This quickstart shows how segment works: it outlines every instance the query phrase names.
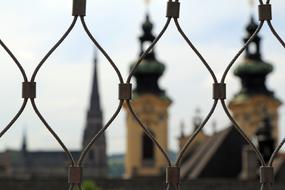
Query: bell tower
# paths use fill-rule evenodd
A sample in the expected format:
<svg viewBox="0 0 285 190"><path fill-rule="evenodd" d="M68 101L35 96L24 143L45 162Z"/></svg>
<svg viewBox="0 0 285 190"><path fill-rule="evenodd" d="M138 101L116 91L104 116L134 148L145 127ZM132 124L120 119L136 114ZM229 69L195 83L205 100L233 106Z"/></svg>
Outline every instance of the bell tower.
<svg viewBox="0 0 285 190"><path fill-rule="evenodd" d="M153 50L144 58L142 62L136 70L134 74L136 82L136 87L133 92L133 99L131 103L135 112L164 149L168 150L168 108L171 104L171 100L167 96L164 90L161 89L158 82L165 69L165 65L157 60L154 50ZM167 164L166 160L155 145L143 131L137 122L126 108L127 112L127 150L125 162L125 175L127 178L149 176L159 176L164 173L164 169ZM153 27L148 14L145 21L142 26L143 31L143 35L139 38L141 50L140 51L140 56L144 52L146 44L154 41L155 37L152 32ZM131 64L131 70L135 65L136 64Z"/></svg>
<svg viewBox="0 0 285 190"><path fill-rule="evenodd" d="M243 61L238 65L234 71L235 75L240 78L241 84L241 89L234 97L229 103L229 107L232 112L235 119L246 134L251 138L255 135L259 127L263 121L264 110L267 110L269 119L271 120L272 133L274 141L277 143L279 138L278 121L278 109L281 104L280 100L276 98L273 91L269 90L266 84L267 77L273 70L273 66L269 63L265 62L262 57L261 50L261 37L257 35L249 45L246 49L245 53L245 57ZM258 27L252 16L250 21L246 28L247 32L247 36L244 38L244 42L248 41Z"/></svg>

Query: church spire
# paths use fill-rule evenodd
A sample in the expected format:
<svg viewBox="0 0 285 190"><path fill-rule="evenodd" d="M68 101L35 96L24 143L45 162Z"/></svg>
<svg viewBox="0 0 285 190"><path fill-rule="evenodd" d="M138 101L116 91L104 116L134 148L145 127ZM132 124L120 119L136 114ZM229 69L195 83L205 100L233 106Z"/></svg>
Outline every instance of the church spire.
<svg viewBox="0 0 285 190"><path fill-rule="evenodd" d="M134 76L136 80L136 87L134 91L136 95L140 95L148 93L153 94L160 96L164 96L165 94L164 90L161 89L158 83L159 80L165 70L165 65L157 60L156 56L155 55L154 50L152 50L145 56L138 68L134 71ZM155 40L155 36L153 33L153 24L151 21L150 17L147 13L146 16L144 23L142 25L143 34L139 37L140 45L140 56L144 53L149 45L150 44ZM131 65L131 71L136 64L136 63L135 63Z"/></svg>
<svg viewBox="0 0 285 190"><path fill-rule="evenodd" d="M244 61L238 65L234 72L234 74L240 78L242 84L242 88L238 95L245 95L247 96L261 94L259 95L264 95L273 96L273 92L269 90L266 85L266 81L267 75L273 71L273 66L270 64L263 61L261 51L261 37L258 35L256 35L246 48ZM246 28L247 34L244 40L244 44L248 41L257 29L259 27L255 21L253 16L251 16L250 21Z"/></svg>
<svg viewBox="0 0 285 190"><path fill-rule="evenodd" d="M100 98L99 94L98 77L98 60L97 51L95 51L94 62L94 68L93 75L92 88L90 102L90 106L89 111L93 112L94 113L99 117L101 117L102 113L101 112Z"/></svg>
<svg viewBox="0 0 285 190"><path fill-rule="evenodd" d="M260 49L261 38L258 36L260 35L256 35L253 39L252 41L246 49L246 53L245 57L248 59L256 60L259 61L262 59ZM244 39L244 43L246 43L254 33L257 30L258 26L254 19L253 14L250 19L250 21L246 28L247 34L247 35Z"/></svg>
<svg viewBox="0 0 285 190"><path fill-rule="evenodd" d="M91 140L103 127L102 110L101 110L99 90L98 83L98 65L97 54L95 52L93 77L91 89L91 93L89 109L87 115L87 119L84 131L83 139L82 144L82 148L86 147ZM106 150L106 140L104 132L99 138L96 144L96 148L94 144L88 153L88 155L86 158L86 163L89 169L88 168L85 172L87 176L103 176L107 175L107 164L106 159L107 161Z"/></svg>
<svg viewBox="0 0 285 190"><path fill-rule="evenodd" d="M21 149L23 153L26 153L27 151L27 134L26 129L24 129L22 142L22 146Z"/></svg>

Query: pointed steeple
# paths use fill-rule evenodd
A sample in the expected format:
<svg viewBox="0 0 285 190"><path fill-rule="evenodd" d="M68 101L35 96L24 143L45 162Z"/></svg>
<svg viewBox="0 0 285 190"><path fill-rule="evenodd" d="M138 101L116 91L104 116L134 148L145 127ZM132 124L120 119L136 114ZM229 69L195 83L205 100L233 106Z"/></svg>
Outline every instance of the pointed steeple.
<svg viewBox="0 0 285 190"><path fill-rule="evenodd" d="M86 147L91 140L103 127L103 123L102 112L100 102L99 86L98 77L98 64L97 55L95 52L93 77L91 89L91 93L89 109L87 115L87 119L84 131L83 139L82 144L82 148ZM107 161L106 148L106 140L104 132L99 138L96 143L96 145L93 145L89 151L86 157L86 163L89 169L86 170L85 173L88 176L92 177L101 176L101 177L107 175L107 164L106 159Z"/></svg>
<svg viewBox="0 0 285 190"><path fill-rule="evenodd" d="M24 154L25 153L27 152L27 134L26 129L24 129L22 141L22 145L21 150Z"/></svg>
<svg viewBox="0 0 285 190"><path fill-rule="evenodd" d="M101 109L100 100L99 92L98 79L98 60L97 51L95 51L94 62L94 70L93 75L92 88L90 100L90 105L89 112L92 112L92 114L96 114L96 116L101 117L102 117L102 113Z"/></svg>
<svg viewBox="0 0 285 190"><path fill-rule="evenodd" d="M194 132L195 131L197 130L195 129L198 129L202 123L203 119L202 121L201 112L201 111L198 107L196 110L196 114L193 119Z"/></svg>

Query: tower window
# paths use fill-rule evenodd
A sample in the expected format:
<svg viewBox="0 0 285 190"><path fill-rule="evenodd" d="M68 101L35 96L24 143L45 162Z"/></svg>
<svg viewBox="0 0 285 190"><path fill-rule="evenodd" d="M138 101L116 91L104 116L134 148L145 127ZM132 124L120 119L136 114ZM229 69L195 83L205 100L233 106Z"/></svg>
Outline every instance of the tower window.
<svg viewBox="0 0 285 190"><path fill-rule="evenodd" d="M154 144L150 138L145 134L143 134L142 156L143 166L150 167L152 167L154 164Z"/></svg>

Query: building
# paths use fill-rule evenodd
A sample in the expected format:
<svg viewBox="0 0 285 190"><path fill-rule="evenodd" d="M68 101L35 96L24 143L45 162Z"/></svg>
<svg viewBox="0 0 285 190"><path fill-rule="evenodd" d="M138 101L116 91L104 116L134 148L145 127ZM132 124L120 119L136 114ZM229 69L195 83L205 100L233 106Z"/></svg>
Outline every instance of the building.
<svg viewBox="0 0 285 190"><path fill-rule="evenodd" d="M234 69L234 74L240 78L241 84L241 89L230 102L229 106L234 118L244 132L257 146L266 162L268 161L276 146L279 138L278 121L278 109L282 102L275 96L273 91L269 90L266 84L267 75L273 71L273 66L263 60L261 52L261 38L257 35L246 49L244 60ZM184 179L226 178L241 179L257 179L258 168L258 163L257 156L238 132L232 124L225 129L207 137L202 130L193 143L187 150L187 152L182 161L181 174ZM256 30L258 26L252 17L246 28L247 35L243 42L246 43ZM280 155L275 162L275 172L276 176L283 172L284 166L284 159ZM186 140L191 135L186 135L182 133L181 137L179 138L180 146L184 145ZM201 120L195 118L194 128L200 125Z"/></svg>
<svg viewBox="0 0 285 190"><path fill-rule="evenodd" d="M243 189L248 190L259 187L257 180L258 162L256 156L232 124L227 126L224 130L218 131L212 135L208 135L202 130L192 142L182 160L181 175L183 179L182 188L202 190L206 189L233 190ZM261 39L258 35L246 50L244 61L235 68L235 75L240 77L242 85L241 89L230 102L229 106L234 117L247 135L255 142L266 161L276 145L279 136L278 127L278 108L282 103L266 86L266 77L273 69L272 65L263 61L261 51ZM125 173L118 179L113 179L106 176L107 167L106 146L105 136L102 136L92 148L87 157L85 175L91 177L104 177L95 181L101 189L150 189L161 189L165 187L163 178L156 178L164 175L167 164L155 145L145 134L125 105L127 112L126 124L127 130L127 151L125 157ZM66 189L66 168L69 163L63 151L53 152L31 152L27 150L25 135L21 151L7 151L0 154L0 175L8 178L0 178L1 187L8 189L30 189L32 185L47 189ZM132 107L164 149L168 150L167 140L168 132L168 109L172 102L165 91L159 86L159 80L165 69L165 65L157 60L155 51L151 51L145 58L134 74L136 81L136 86L133 93ZM97 65L95 60L91 97L83 139L83 147L88 144L93 135L102 129L102 112L98 87ZM284 189L285 165L285 156L280 154L274 162L277 188ZM140 38L141 54L145 49L145 44L154 40L152 32L153 25L148 15L143 25L143 34ZM244 41L248 40L257 27L256 23L251 19L247 27L247 36ZM198 110L193 120L193 126L196 130L203 120ZM190 136L182 131L178 141L181 148ZM32 180L18 179L15 184L15 176L26 177L37 177ZM73 151L74 158L79 158L80 151ZM182 123L180 128L186 127Z"/></svg>
<svg viewBox="0 0 285 190"><path fill-rule="evenodd" d="M23 138L22 149L20 150L10 150L0 153L0 177L23 177L27 178L34 177L58 177L67 175L67 169L70 163L66 154L62 151L28 151L26 142L27 138L25 134ZM98 131L102 129L102 112L98 87L97 64L97 60L95 56L94 65L94 69L89 109L87 113L86 122L82 144L82 148L84 148ZM107 177L107 167L106 144L105 135L102 135L98 140L95 145L92 146L86 157L84 164L86 167L84 171L84 175L90 177ZM72 154L77 161L82 151L71 151Z"/></svg>
<svg viewBox="0 0 285 190"><path fill-rule="evenodd" d="M165 69L165 65L157 60L154 49L145 57L139 66L134 72L134 76L136 80L136 87L133 91L134 96L131 103L134 110L138 115L141 120L148 128L152 135L156 138L158 142L164 150L168 151L168 108L171 103L171 99L167 96L165 91L160 87L158 82ZM159 176L163 174L167 165L167 163L165 159L151 139L146 135L127 108L126 107L127 113L127 150L125 160L125 177L129 178L134 177L142 177ZM155 37L152 32L153 25L150 21L148 14L142 27L143 31L143 35L139 38L141 50L140 55L141 56L145 50L146 44L148 41L150 43L154 41ZM136 63L131 64L131 70L132 70Z"/></svg>

